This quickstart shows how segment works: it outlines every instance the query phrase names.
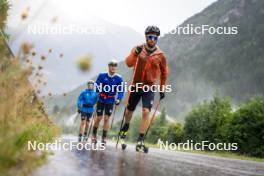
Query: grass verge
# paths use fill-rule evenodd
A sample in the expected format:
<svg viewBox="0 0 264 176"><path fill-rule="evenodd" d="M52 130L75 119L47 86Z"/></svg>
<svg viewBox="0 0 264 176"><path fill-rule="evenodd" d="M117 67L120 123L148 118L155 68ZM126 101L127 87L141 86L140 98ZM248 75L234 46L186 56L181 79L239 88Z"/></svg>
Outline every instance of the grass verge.
<svg viewBox="0 0 264 176"><path fill-rule="evenodd" d="M37 99L28 79L31 70L26 70L22 69L18 59L11 58L5 45L4 46L3 38L0 37L0 94L1 92L0 101L0 171L0 175L28 175L36 167L45 161L47 153L43 152L27 151L27 141L47 142L51 141L59 134L59 130L49 119L43 110L43 103Z"/></svg>

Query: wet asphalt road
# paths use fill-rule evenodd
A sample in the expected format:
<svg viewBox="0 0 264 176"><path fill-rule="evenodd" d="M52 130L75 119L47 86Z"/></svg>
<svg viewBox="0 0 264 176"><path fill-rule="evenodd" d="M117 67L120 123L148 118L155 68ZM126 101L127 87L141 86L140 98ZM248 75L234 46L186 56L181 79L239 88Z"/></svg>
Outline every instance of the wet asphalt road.
<svg viewBox="0 0 264 176"><path fill-rule="evenodd" d="M233 176L264 175L264 163L258 162L248 161L203 155L183 152L167 151L151 148L148 154L140 153L135 152L135 148L132 144L127 147L126 151L122 151L120 147L116 149L113 143L108 143L105 151L95 151L83 150L79 151L75 149L71 151L54 151L54 155L49 156L48 163L37 169L33 175L38 176L45 176L49 175L56 176L73 176L77 175L98 176L149 176L179 176ZM68 137L63 137L63 142L71 139Z"/></svg>

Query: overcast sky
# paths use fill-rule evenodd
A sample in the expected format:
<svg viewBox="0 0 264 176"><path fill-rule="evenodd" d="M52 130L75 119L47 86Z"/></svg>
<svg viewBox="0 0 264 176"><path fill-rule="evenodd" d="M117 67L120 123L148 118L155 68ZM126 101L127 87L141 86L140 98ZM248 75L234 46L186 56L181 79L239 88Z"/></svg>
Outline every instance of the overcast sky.
<svg viewBox="0 0 264 176"><path fill-rule="evenodd" d="M217 0L198 0L200 1L192 0L23 0L25 1L17 0L11 0L12 8L11 8L9 21L14 24L23 10L28 7L30 7L32 11L38 11L41 5L45 4L42 10L49 15L55 15L59 16L63 15L67 15L73 18L85 21L86 18L90 18L92 16L96 16L114 24L131 27L138 32L143 33L143 32L147 25L155 24L160 27L163 33L168 31L180 24L189 17L199 12L212 3ZM60 15L56 13L60 11Z"/></svg>

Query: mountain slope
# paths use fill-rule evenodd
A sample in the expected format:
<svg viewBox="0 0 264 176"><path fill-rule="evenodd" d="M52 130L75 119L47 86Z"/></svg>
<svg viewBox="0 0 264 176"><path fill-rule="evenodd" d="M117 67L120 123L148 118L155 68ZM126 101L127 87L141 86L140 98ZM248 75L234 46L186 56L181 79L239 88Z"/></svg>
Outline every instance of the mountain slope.
<svg viewBox="0 0 264 176"><path fill-rule="evenodd" d="M170 60L170 75L169 83L173 85L178 92L168 97L166 102L169 112L177 114L187 109L195 103L203 99L211 96L213 92L217 91L232 98L234 103L243 101L255 95L264 95L264 79L263 81L264 72L263 68L264 64L263 53L264 55L264 42L263 31L264 25L262 21L264 14L264 2L259 0L255 1L234 0L230 1L219 0L207 8L202 12L185 21L181 26L188 24L193 24L198 26L204 24L208 24L211 26L238 26L238 35L176 35L168 34L160 40L160 45L167 55Z"/></svg>

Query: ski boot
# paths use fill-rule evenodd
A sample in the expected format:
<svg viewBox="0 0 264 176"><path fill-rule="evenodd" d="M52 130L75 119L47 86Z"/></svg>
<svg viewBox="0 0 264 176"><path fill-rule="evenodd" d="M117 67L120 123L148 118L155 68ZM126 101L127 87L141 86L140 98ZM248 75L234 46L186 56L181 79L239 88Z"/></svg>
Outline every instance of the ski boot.
<svg viewBox="0 0 264 176"><path fill-rule="evenodd" d="M148 153L148 147L146 146L145 145L143 140L141 140L137 142L136 149L137 152L141 152Z"/></svg>
<svg viewBox="0 0 264 176"><path fill-rule="evenodd" d="M78 142L82 142L82 135L79 135L78 138Z"/></svg>
<svg viewBox="0 0 264 176"><path fill-rule="evenodd" d="M88 137L87 136L83 136L83 142L87 142L88 141Z"/></svg>
<svg viewBox="0 0 264 176"><path fill-rule="evenodd" d="M97 140L96 136L92 136L92 140L91 138L92 144L97 144Z"/></svg>
<svg viewBox="0 0 264 176"><path fill-rule="evenodd" d="M120 135L119 133L120 137L120 141L122 149L123 150L125 150L127 146L126 142L125 144L125 139L127 135L127 131L120 131Z"/></svg>

